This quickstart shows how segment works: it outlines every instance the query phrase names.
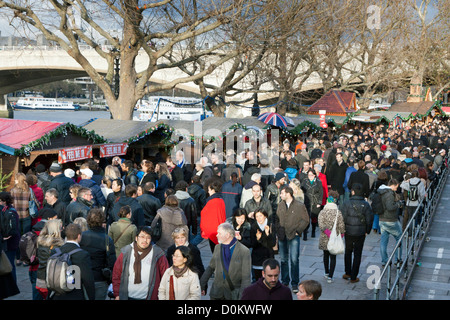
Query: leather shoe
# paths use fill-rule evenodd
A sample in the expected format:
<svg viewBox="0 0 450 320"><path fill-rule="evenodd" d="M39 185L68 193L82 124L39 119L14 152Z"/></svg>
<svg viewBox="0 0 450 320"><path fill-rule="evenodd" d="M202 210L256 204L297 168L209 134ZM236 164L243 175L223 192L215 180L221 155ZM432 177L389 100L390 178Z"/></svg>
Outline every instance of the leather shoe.
<svg viewBox="0 0 450 320"><path fill-rule="evenodd" d="M346 280L348 280L352 277L350 275L344 274L342 278Z"/></svg>
<svg viewBox="0 0 450 320"><path fill-rule="evenodd" d="M355 283L359 282L359 278L357 278L353 280L350 280L350 283Z"/></svg>

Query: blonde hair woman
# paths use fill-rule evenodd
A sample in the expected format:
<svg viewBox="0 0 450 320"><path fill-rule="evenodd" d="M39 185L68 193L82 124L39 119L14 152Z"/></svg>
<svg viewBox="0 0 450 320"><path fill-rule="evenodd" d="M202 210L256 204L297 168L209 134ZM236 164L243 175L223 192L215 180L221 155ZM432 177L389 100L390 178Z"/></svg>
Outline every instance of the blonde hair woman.
<svg viewBox="0 0 450 320"><path fill-rule="evenodd" d="M46 222L37 239L37 254L39 265L37 272L36 288L45 300L48 294L46 279L46 268L48 259L51 255L51 251L56 248L61 247L64 243L64 239L61 238L62 222L60 219L53 219Z"/></svg>
<svg viewBox="0 0 450 320"><path fill-rule="evenodd" d="M293 195L296 200L300 200L303 204L304 202L304 193L302 189L301 190L301 185L300 181L296 178L293 178L289 184L289 185L293 190Z"/></svg>

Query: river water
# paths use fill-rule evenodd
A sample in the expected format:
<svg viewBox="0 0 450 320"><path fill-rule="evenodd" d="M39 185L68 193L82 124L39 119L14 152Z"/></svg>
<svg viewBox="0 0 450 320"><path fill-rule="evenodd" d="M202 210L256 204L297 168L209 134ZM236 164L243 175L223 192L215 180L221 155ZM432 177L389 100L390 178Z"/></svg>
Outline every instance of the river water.
<svg viewBox="0 0 450 320"><path fill-rule="evenodd" d="M66 111L62 110L58 111L48 110L14 110L14 119L26 120L47 121L62 122L66 123L69 122L75 125L79 125L83 124L92 119L110 119L110 115L109 111L89 111L85 110L75 111ZM138 112L135 111L134 116L138 116Z"/></svg>

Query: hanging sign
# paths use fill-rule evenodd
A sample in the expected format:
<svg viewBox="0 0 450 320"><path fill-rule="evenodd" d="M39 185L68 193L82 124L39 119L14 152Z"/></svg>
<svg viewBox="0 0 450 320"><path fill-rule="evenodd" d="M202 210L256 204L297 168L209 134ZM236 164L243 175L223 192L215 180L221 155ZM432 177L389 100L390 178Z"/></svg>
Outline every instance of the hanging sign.
<svg viewBox="0 0 450 320"><path fill-rule="evenodd" d="M108 144L100 145L100 157L111 157L119 155L125 155L127 151L128 145L127 143L120 143L116 144Z"/></svg>
<svg viewBox="0 0 450 320"><path fill-rule="evenodd" d="M320 127L326 129L328 126L328 124L327 124L325 119L326 115L326 110L319 110Z"/></svg>
<svg viewBox="0 0 450 320"><path fill-rule="evenodd" d="M92 158L92 145L88 146L84 146L69 148L59 150L58 161L59 164L70 162L77 161L89 158Z"/></svg>

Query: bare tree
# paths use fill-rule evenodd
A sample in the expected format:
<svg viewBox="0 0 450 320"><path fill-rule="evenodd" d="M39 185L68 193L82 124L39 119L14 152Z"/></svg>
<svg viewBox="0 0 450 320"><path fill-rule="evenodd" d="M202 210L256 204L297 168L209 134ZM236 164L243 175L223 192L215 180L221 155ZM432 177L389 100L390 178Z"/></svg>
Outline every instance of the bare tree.
<svg viewBox="0 0 450 320"><path fill-rule="evenodd" d="M0 10L11 18L11 23L19 21L27 28L33 31L39 30L45 38L55 43L65 50L86 72L103 92L114 119L131 119L135 103L146 94L173 88L179 84L197 81L214 72L218 67L237 56L237 51L225 47L232 42L225 32L228 26L251 18L252 11L248 9L255 4L251 1L235 0L212 1L208 0L168 0L152 1L122 0L118 1L112 0L93 1L87 0L59 0L38 1L9 0L0 2ZM191 73L168 82L156 84L150 81L156 72L163 70L175 70L181 67L188 67L200 58L203 64L202 68L191 69ZM99 73L87 58L81 49L80 44L88 45L106 62L108 67L106 75ZM212 33L220 35L219 41L211 47L188 53L179 49L188 47L201 36L212 37ZM136 66L136 59L139 54L144 54L149 58L145 68L138 70ZM115 26L121 32L113 34L107 24ZM99 41L108 41L112 49L106 49ZM120 67L118 84L115 70L118 64Z"/></svg>

